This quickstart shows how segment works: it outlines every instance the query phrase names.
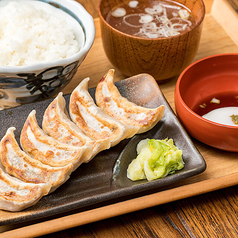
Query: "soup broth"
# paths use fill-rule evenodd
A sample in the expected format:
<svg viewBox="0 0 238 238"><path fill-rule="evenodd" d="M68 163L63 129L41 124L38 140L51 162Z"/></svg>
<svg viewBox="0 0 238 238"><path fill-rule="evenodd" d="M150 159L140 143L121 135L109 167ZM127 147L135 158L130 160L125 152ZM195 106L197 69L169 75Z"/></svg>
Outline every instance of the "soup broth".
<svg viewBox="0 0 238 238"><path fill-rule="evenodd" d="M115 7L107 16L106 20L111 26L120 31L131 35L146 38L153 38L168 37L178 35L189 30L194 24L194 20L189 9L182 5L174 1L165 0L163 1L131 1L127 4L122 4Z"/></svg>

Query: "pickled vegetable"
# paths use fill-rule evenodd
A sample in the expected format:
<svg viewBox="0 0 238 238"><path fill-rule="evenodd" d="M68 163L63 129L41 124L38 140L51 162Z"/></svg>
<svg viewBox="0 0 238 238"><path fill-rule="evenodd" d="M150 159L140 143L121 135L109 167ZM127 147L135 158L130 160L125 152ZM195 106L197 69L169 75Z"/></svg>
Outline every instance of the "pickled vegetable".
<svg viewBox="0 0 238 238"><path fill-rule="evenodd" d="M133 181L146 179L149 181L164 177L175 172L184 168L184 162L182 156L182 150L178 149L174 144L173 139L166 139L162 140L152 139L146 139L139 142L137 146L137 156L129 165L127 171L127 177Z"/></svg>

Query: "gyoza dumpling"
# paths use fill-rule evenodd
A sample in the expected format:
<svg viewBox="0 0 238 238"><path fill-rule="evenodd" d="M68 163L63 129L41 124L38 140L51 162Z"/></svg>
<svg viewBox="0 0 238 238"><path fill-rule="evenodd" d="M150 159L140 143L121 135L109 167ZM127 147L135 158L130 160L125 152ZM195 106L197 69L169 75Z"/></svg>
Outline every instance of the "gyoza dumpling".
<svg viewBox="0 0 238 238"><path fill-rule="evenodd" d="M67 165L71 163L73 164L73 170L75 170L80 164L84 162L82 159L84 157L83 154L88 149L93 149L85 145L81 147L76 147L65 144L62 143L47 135L39 126L36 120L35 113L34 109L29 115L24 125L21 133L20 140L23 150L30 156L40 161L44 164L55 167L59 167Z"/></svg>
<svg viewBox="0 0 238 238"><path fill-rule="evenodd" d="M3 167L5 171L17 178L25 182L38 183L48 183L52 185L50 192L54 191L62 184L69 179L69 177L73 169L73 165L69 164L63 167L53 167L43 164L39 161L28 156L25 152L21 150L15 138L14 132L15 128L11 126L7 131L5 136L2 139L0 143L0 159Z"/></svg>
<svg viewBox="0 0 238 238"><path fill-rule="evenodd" d="M51 187L51 185L47 183L40 184L26 183L9 175L6 173L0 168L0 209L2 210L13 211L20 211L35 204L36 203L45 195L47 195Z"/></svg>
<svg viewBox="0 0 238 238"><path fill-rule="evenodd" d="M109 138L112 146L116 145L118 143L122 140L129 137L129 132L125 125L121 123L113 118L108 116L105 112L94 103L94 101L88 91L88 84L89 78L85 78L75 89L72 93L70 98L70 102L69 109L71 118L74 122L86 135L95 140L97 140L105 138ZM133 134L137 133L136 132L135 128Z"/></svg>
<svg viewBox="0 0 238 238"><path fill-rule="evenodd" d="M149 130L156 125L159 120L163 118L164 113L165 109L164 104L156 108L152 109L139 106L129 101L129 100L122 96L113 82L114 70L111 69L100 81L97 86L95 96L97 105L103 109L108 115L126 124L135 126L140 128L137 133L137 134L145 132Z"/></svg>
<svg viewBox="0 0 238 238"><path fill-rule="evenodd" d="M42 125L43 130L49 135L55 139L63 143L74 146L82 146L87 145L92 146L92 151L85 156L84 162L88 162L97 154L101 151L108 148L109 144L109 140L108 138L97 140L93 140L84 134L78 126L77 126L69 119L67 110L66 109L66 103L62 93L59 93L57 97L53 100L46 110L44 114Z"/></svg>

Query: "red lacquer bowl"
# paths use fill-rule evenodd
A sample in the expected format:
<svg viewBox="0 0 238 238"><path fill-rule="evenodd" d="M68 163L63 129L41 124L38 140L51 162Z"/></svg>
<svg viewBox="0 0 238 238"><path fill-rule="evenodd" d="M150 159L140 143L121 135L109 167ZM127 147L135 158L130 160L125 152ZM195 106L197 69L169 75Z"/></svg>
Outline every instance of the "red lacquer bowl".
<svg viewBox="0 0 238 238"><path fill-rule="evenodd" d="M232 53L230 54L221 54L207 57L196 62L187 67L180 75L176 84L175 93L175 105L178 116L187 131L191 136L204 143L213 147L227 151L238 152L238 126L229 126L213 122L204 118L193 111L193 108L201 101L209 96L219 93L224 93L237 92L238 96L238 53Z"/></svg>

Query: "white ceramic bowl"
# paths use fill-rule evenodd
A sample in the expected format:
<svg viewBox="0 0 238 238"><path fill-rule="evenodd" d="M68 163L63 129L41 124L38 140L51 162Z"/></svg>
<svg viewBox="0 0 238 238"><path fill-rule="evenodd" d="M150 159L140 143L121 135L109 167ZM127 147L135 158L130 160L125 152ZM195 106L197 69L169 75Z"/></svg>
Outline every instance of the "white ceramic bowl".
<svg viewBox="0 0 238 238"><path fill-rule="evenodd" d="M83 61L91 47L94 41L95 35L95 28L92 16L77 2L73 0L36 0L39 2L43 2L64 11L68 15L74 18L72 22L76 26L74 26L76 38L79 39L79 35L82 34L84 38L81 38L81 48L79 52L67 58L54 61L23 66L0 66L0 109L3 109L37 101L47 98L56 94L64 88L71 80L77 71L78 68ZM0 6L2 6L9 1L0 1Z"/></svg>

